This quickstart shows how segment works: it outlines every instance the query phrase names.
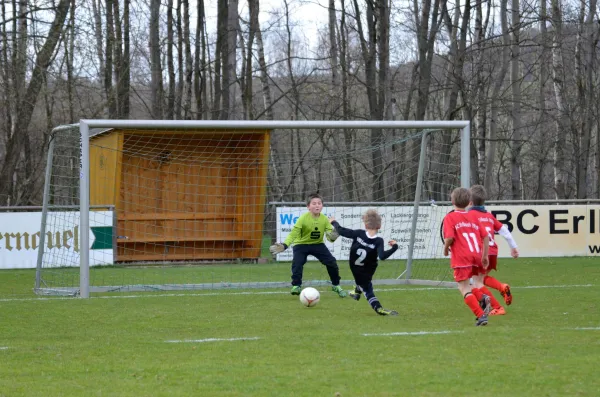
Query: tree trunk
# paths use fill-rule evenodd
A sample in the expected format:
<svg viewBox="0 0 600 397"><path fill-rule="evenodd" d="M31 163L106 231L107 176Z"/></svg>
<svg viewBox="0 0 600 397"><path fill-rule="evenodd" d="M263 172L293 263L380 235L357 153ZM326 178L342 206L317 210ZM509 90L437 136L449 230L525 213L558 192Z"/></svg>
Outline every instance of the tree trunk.
<svg viewBox="0 0 600 397"><path fill-rule="evenodd" d="M182 14L182 0L177 0L176 14L175 23L177 35L177 56L176 89L174 109L175 109L175 119L180 120L182 119L184 83L184 44Z"/></svg>
<svg viewBox="0 0 600 397"><path fill-rule="evenodd" d="M206 83L206 71L207 67L206 62L206 38L204 30L205 22L204 0L198 0L197 7L198 15L196 27L195 54L194 81L194 87L196 103L197 119L204 119L208 116L206 112L207 106L208 105Z"/></svg>
<svg viewBox="0 0 600 397"><path fill-rule="evenodd" d="M249 0L255 3L256 12L250 16L256 19L254 22L257 25L256 36L258 51L258 60L260 71L260 77L262 88L262 93L265 110L265 119L269 120L273 120L273 112L272 108L273 106L272 97L269 84L269 76L265 56L264 45L262 37L262 32L258 20L259 8L259 4L258 0Z"/></svg>
<svg viewBox="0 0 600 397"><path fill-rule="evenodd" d="M510 77L511 81L512 101L511 111L512 127L511 154L511 193L513 201L522 199L521 178L521 168L520 164L521 160L522 133L520 107L522 107L521 98L521 78L519 66L520 50L520 4L519 0L512 0L512 8L511 12L512 26L511 67L511 72Z"/></svg>
<svg viewBox="0 0 600 397"><path fill-rule="evenodd" d="M566 136L568 129L568 119L570 111L565 91L565 78L562 45L563 38L562 33L562 15L559 0L551 0L552 14L552 22L554 29L552 52L553 82L557 109L556 126L556 135L554 141L554 186L557 199L563 199L567 198L566 188L567 176L565 153Z"/></svg>
<svg viewBox="0 0 600 397"><path fill-rule="evenodd" d="M238 8L238 0L228 0L230 1L228 9L227 22L227 40L228 44L227 49L228 53L227 60L227 83L223 85L224 95L223 101L224 111L220 119L226 120L235 117L236 112L235 105L237 86L237 41L239 21Z"/></svg>
<svg viewBox="0 0 600 397"><path fill-rule="evenodd" d="M99 70L99 76L102 81L104 81L105 75L105 65L103 44L104 38L102 23L102 17L100 12L99 7L100 0L91 0L93 16L94 18L94 33L96 48L96 54L98 58Z"/></svg>
<svg viewBox="0 0 600 397"><path fill-rule="evenodd" d="M118 0L106 0L106 48L105 52L106 56L106 60L104 80L104 89L107 100L108 118L113 119L118 118L117 109L117 105L112 81L113 73L115 70L115 65L113 65L115 44L114 21L114 1Z"/></svg>
<svg viewBox="0 0 600 397"><path fill-rule="evenodd" d="M192 84L193 72L193 61L191 52L190 35L190 19L189 0L182 0L183 10L183 47L185 63L185 77L184 79L183 120L190 120L191 118Z"/></svg>
<svg viewBox="0 0 600 397"><path fill-rule="evenodd" d="M228 12L228 0L218 0L217 21L217 35L215 48L214 77L214 97L212 109L212 119L218 119L222 117L224 111L222 104L223 90L227 83L226 65L228 64L227 22Z"/></svg>
<svg viewBox="0 0 600 397"><path fill-rule="evenodd" d="M539 81L538 103L539 113L538 124L540 132L545 137L546 127L546 94L545 96L546 80L548 79L547 60L548 47L547 38L547 0L540 0L540 20L539 25L541 41L541 51L539 67ZM544 199L544 188L543 173L546 163L546 155L539 157L538 183L536 199Z"/></svg>
<svg viewBox="0 0 600 397"><path fill-rule="evenodd" d="M249 20L248 27L249 25L248 39L246 46L246 56L245 69L244 84L242 96L244 111L244 118L250 120L254 119L253 104L253 75L252 71L253 65L253 46L256 35L259 29L258 22L258 0L248 0L249 16Z"/></svg>
<svg viewBox="0 0 600 397"><path fill-rule="evenodd" d="M75 108L74 98L75 94L73 70L75 47L75 16L76 4L75 0L71 0L69 15L69 31L64 40L65 46L65 59L67 71L67 91L68 99L69 119L69 123L75 123L75 113L74 106Z"/></svg>
<svg viewBox="0 0 600 397"><path fill-rule="evenodd" d="M163 108L162 104L163 92L162 77L161 54L161 49L159 33L160 13L160 0L150 0L150 22L149 26L150 32L149 46L150 52L151 86L152 103L151 116L155 119L159 119L163 118Z"/></svg>
<svg viewBox="0 0 600 397"><path fill-rule="evenodd" d="M130 118L130 83L131 79L130 60L130 0L123 0L123 54L121 60L121 74L118 87L118 99L120 107L120 112L121 118L126 119Z"/></svg>
<svg viewBox="0 0 600 397"><path fill-rule="evenodd" d="M576 47L576 74L578 93L579 110L581 119L578 131L579 150L576 157L577 168L576 173L577 195L577 199L583 199L588 197L588 190L587 175L588 171L591 139L593 124L593 113L595 108L597 108L597 104L594 100L593 67L593 61L595 58L596 43L594 41L594 19L597 1L591 0L588 2L581 1L579 24ZM586 17L586 9L589 9Z"/></svg>

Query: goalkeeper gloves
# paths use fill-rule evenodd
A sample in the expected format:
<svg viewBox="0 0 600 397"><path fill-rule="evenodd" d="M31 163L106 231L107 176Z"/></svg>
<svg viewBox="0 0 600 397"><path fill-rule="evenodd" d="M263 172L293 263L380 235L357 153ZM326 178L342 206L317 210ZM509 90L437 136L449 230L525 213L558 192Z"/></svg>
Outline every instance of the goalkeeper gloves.
<svg viewBox="0 0 600 397"><path fill-rule="evenodd" d="M333 230L327 233L326 234L327 239L332 243L336 241L336 240L340 235L336 229L333 229Z"/></svg>
<svg viewBox="0 0 600 397"><path fill-rule="evenodd" d="M286 244L282 243L277 243L270 246L269 250L273 257L274 257L278 254L286 250L288 247Z"/></svg>

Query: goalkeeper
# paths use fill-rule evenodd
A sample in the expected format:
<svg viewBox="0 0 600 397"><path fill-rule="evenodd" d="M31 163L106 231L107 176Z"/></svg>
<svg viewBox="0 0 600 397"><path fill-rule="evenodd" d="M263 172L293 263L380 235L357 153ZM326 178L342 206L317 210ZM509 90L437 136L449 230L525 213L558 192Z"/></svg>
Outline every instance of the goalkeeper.
<svg viewBox="0 0 600 397"><path fill-rule="evenodd" d="M299 217L292 230L283 243L277 243L271 246L270 251L274 257L278 254L286 250L290 245L294 244L293 249L293 259L291 268L292 276L291 275L292 283L291 295L299 295L301 291L303 268L309 255L313 256L326 266L332 285L332 290L338 294L342 298L347 296L347 292L341 288L339 284L340 280L339 269L336 259L331 253L323 241L326 236L331 243L335 241L339 235L333 228L326 216L321 213L323 206L323 201L321 196L317 194L311 194L307 199L307 204L308 212Z"/></svg>

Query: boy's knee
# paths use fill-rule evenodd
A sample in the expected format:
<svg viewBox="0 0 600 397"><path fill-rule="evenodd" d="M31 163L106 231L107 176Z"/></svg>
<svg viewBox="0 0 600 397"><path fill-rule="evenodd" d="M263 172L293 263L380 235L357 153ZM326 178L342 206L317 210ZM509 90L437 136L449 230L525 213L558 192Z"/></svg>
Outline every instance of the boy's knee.
<svg viewBox="0 0 600 397"><path fill-rule="evenodd" d="M335 259L332 261L328 261L323 263L328 267L337 268L338 268L338 265L336 260Z"/></svg>

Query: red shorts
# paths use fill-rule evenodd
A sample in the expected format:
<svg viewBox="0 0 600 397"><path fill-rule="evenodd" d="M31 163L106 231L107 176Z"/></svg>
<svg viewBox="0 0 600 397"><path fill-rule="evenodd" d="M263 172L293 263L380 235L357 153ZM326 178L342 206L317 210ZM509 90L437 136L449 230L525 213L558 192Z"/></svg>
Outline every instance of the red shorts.
<svg viewBox="0 0 600 397"><path fill-rule="evenodd" d="M481 268L478 266L467 266L463 267L459 267L453 268L454 276L455 281L458 282L462 281L467 280L472 277L480 274Z"/></svg>
<svg viewBox="0 0 600 397"><path fill-rule="evenodd" d="M497 270L497 255L488 255L489 263L489 264L486 270L486 273L490 273L488 272L492 270Z"/></svg>

